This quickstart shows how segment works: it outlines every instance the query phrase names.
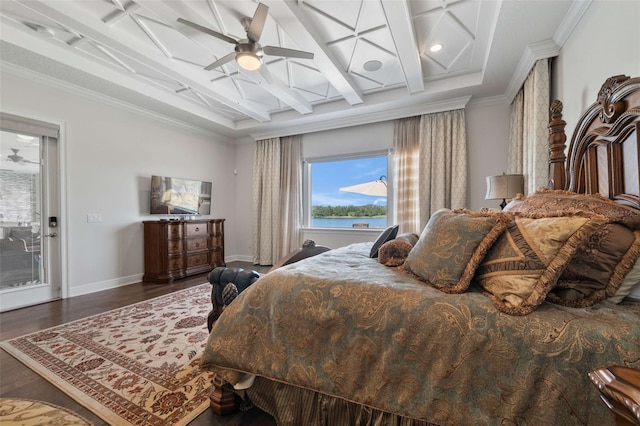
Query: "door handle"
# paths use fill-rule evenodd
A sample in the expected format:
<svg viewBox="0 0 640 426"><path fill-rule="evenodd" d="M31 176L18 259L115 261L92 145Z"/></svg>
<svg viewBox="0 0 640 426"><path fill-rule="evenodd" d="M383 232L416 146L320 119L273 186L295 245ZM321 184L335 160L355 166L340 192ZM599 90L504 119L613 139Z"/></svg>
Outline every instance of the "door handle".
<svg viewBox="0 0 640 426"><path fill-rule="evenodd" d="M44 235L44 237L52 237L52 238L57 236L57 233L56 232L52 232L52 233Z"/></svg>

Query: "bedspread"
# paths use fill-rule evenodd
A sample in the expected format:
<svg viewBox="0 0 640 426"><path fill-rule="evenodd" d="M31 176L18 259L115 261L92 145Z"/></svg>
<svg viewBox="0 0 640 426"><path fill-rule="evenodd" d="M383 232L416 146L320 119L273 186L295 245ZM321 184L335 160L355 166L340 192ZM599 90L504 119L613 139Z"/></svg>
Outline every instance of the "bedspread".
<svg viewBox="0 0 640 426"><path fill-rule="evenodd" d="M574 309L546 303L527 316L511 316L497 311L490 299L472 288L460 295L442 293L394 268L386 267L368 257L370 243L361 243L330 251L266 274L228 306L213 327L202 361L202 367L213 370L230 383L237 382L242 373L249 373L337 397L385 411L444 425L481 424L611 424L611 418L586 374L591 370L615 364L640 368L640 303L600 304L590 308Z"/></svg>

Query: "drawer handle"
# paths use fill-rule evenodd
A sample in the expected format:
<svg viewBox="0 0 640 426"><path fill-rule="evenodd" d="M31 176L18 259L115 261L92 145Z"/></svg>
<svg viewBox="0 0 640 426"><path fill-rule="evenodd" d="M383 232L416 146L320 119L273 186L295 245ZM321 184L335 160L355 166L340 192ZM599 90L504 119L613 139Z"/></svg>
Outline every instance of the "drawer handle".
<svg viewBox="0 0 640 426"><path fill-rule="evenodd" d="M195 245L196 248L200 247L200 245L201 244L197 243Z"/></svg>
<svg viewBox="0 0 640 426"><path fill-rule="evenodd" d="M197 227L195 228L196 232L199 231L199 227Z"/></svg>

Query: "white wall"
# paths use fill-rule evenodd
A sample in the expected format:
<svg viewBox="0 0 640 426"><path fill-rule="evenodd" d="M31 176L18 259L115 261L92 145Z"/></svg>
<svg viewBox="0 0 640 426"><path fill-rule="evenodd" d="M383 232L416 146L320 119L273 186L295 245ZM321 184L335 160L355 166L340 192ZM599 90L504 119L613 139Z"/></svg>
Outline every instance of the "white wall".
<svg viewBox="0 0 640 426"><path fill-rule="evenodd" d="M469 185L468 208L479 209L483 207L497 207L500 203L483 199L486 192L485 181L486 176L506 172L509 122L509 106L505 104L469 107L466 112L467 138L469 146ZM366 125L350 127L307 134L303 135L303 157L308 158L350 154L389 149L393 148L393 120ZM237 182L237 193L241 194L237 200L237 218L247 226L237 230L239 241L238 259L250 261L252 256L251 197L251 176L242 176L239 171ZM332 230L304 229L302 239L313 239L317 244L335 248L357 242L372 241L378 236L380 230ZM253 142L238 146L237 163L239 167L253 162Z"/></svg>
<svg viewBox="0 0 640 426"><path fill-rule="evenodd" d="M614 75L625 74L631 77L640 76L640 1L610 0L594 0L562 48L559 57L555 60L552 78L552 99L562 100L564 105L563 117L567 124L568 145L573 130L581 114L590 105L596 101L598 92L606 79Z"/></svg>
<svg viewBox="0 0 640 426"><path fill-rule="evenodd" d="M69 91L38 83L14 74L2 72L2 111L64 125L65 133L62 138L66 167L62 172L66 187L66 217L62 217L59 233L68 241L67 295L72 296L139 281L143 272L143 234L142 221L157 219L149 214L149 198L150 176L155 174L212 181L212 217L226 218L225 229L227 234L226 251L232 253L238 249L233 237L237 222L235 218L235 181L234 177L235 145L216 141L214 136L187 130ZM87 213L98 213L102 215L102 223L87 223Z"/></svg>

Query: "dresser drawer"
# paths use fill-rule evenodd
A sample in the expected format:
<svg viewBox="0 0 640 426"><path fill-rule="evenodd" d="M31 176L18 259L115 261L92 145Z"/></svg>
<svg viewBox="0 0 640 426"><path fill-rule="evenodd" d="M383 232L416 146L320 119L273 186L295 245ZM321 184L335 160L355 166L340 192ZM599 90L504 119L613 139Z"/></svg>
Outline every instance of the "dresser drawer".
<svg viewBox="0 0 640 426"><path fill-rule="evenodd" d="M187 251L191 251L204 250L208 248L207 239L208 238L192 238L187 240L186 241L187 247Z"/></svg>
<svg viewBox="0 0 640 426"><path fill-rule="evenodd" d="M182 238L182 228L181 224L176 223L174 224L169 224L167 227L167 233L168 233L167 237L170 239L175 239Z"/></svg>
<svg viewBox="0 0 640 426"><path fill-rule="evenodd" d="M207 265L209 262L208 263L209 254L207 253L199 253L201 254L196 254L188 255L187 258L187 268L191 268L197 266L203 265Z"/></svg>
<svg viewBox="0 0 640 426"><path fill-rule="evenodd" d="M167 245L168 253L171 254L181 253L183 250L183 240L169 240Z"/></svg>
<svg viewBox="0 0 640 426"><path fill-rule="evenodd" d="M172 257L174 258L169 258L168 263L168 270L170 271L174 271L183 269L184 265L183 257Z"/></svg>
<svg viewBox="0 0 640 426"><path fill-rule="evenodd" d="M207 223L187 223L186 225L186 229L187 237L206 236L208 235L208 230Z"/></svg>

